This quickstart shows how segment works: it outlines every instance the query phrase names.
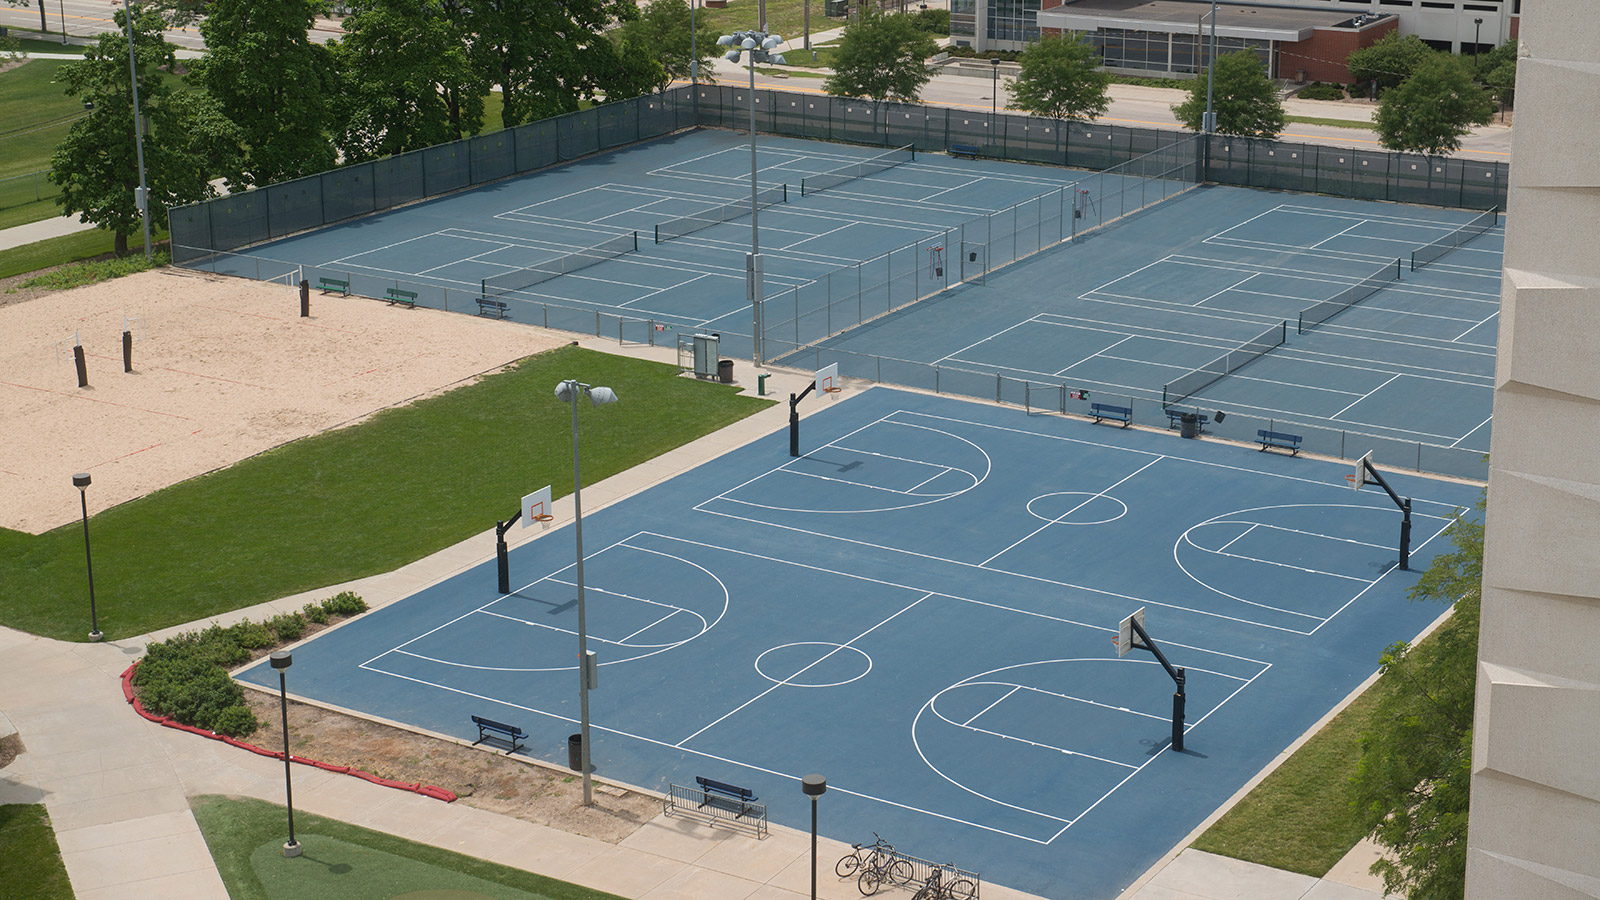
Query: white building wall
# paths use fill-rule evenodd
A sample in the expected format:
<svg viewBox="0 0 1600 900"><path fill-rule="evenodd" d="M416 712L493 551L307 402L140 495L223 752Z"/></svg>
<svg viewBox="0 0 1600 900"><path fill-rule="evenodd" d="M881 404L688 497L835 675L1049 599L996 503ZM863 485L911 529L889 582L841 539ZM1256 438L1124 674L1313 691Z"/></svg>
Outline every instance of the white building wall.
<svg viewBox="0 0 1600 900"><path fill-rule="evenodd" d="M1600 898L1600 596L1600 233L1600 2L1593 0L1533 0L1524 11L1510 188L1494 409L1468 854L1468 900L1575 900Z"/></svg>

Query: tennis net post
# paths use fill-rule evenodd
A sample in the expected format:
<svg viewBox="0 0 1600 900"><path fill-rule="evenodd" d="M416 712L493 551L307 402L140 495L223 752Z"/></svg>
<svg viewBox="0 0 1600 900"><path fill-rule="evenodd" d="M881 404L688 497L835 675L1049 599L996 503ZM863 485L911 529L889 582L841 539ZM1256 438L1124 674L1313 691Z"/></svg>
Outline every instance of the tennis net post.
<svg viewBox="0 0 1600 900"><path fill-rule="evenodd" d="M1410 270L1415 271L1439 259L1468 242L1497 226L1499 207L1494 206L1442 237L1413 251L1410 256Z"/></svg>

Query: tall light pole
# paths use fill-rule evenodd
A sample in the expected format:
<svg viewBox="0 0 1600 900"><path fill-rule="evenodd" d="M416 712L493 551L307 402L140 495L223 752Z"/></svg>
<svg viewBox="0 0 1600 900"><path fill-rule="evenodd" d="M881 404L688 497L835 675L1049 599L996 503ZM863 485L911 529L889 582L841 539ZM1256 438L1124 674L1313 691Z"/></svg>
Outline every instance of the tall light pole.
<svg viewBox="0 0 1600 900"><path fill-rule="evenodd" d="M285 771L286 804L288 815L288 840L283 846L283 855L290 858L299 857L302 853L302 848L294 836L294 824L292 798L292 782L287 715L286 682L286 671L292 664L292 655L289 651L281 650L270 653L270 665L280 674L280 703L283 738L283 755Z"/></svg>
<svg viewBox="0 0 1600 900"><path fill-rule="evenodd" d="M1207 57L1207 102L1202 124L1202 131L1207 134L1212 134L1215 130L1215 115L1213 103L1214 69L1217 50L1216 46L1217 36L1216 28L1217 0L1212 0L1210 16L1211 20L1210 45Z"/></svg>
<svg viewBox="0 0 1600 900"><path fill-rule="evenodd" d="M1480 17L1474 17L1475 29L1475 34L1473 52L1473 61L1474 71L1476 74L1477 68L1477 63L1478 51L1481 39L1481 26L1484 20Z"/></svg>
<svg viewBox="0 0 1600 900"><path fill-rule="evenodd" d="M580 710L580 763L582 778L583 806L592 805L592 777L589 712L589 692L594 685L597 663L587 649L584 555L582 536L581 484L577 409L579 396L587 395L593 407L616 402L618 398L610 388L585 384L575 380L560 382L555 391L557 398L572 406L572 424L576 559L577 608L578 618L578 659Z"/></svg>
<svg viewBox="0 0 1600 900"><path fill-rule="evenodd" d="M826 779L820 774L805 775L802 781L802 792L809 797L811 802L811 885L810 900L817 900L817 871L818 797L826 791Z"/></svg>
<svg viewBox="0 0 1600 900"><path fill-rule="evenodd" d="M144 251L148 260L152 257L148 208L148 193L142 143L142 132L139 102L137 88L137 68L135 58L133 24L135 10L131 3L125 6L124 13L130 64L130 83L133 113L133 123L136 146L137 163L139 172L139 185L135 197L135 202L143 222ZM63 19L63 33L66 25Z"/></svg>
<svg viewBox="0 0 1600 900"><path fill-rule="evenodd" d="M992 78L992 95L991 124L992 129L997 128L998 84L998 71L1000 64L1000 58L991 58Z"/></svg>
<svg viewBox="0 0 1600 900"><path fill-rule="evenodd" d="M90 642L100 642L104 636L98 628L95 598L87 514L86 489L91 483L91 476L87 473L78 473L72 476L72 484L79 489L82 508L82 517L91 613L91 630L88 636Z"/></svg>
<svg viewBox="0 0 1600 900"><path fill-rule="evenodd" d="M64 46L68 43L64 9L64 0L58 0L61 16L61 42ZM41 1L41 7L44 5Z"/></svg>
<svg viewBox="0 0 1600 900"><path fill-rule="evenodd" d="M744 51L749 51L749 125L751 160L750 184L751 194L751 250L747 257L747 294L752 306L752 352L754 367L762 367L762 312L763 282L762 259L760 254L758 216L759 205L757 176L758 172L755 106L755 66L758 61L781 65L786 63L783 55L770 52L783 42L782 36L757 30L739 32L719 37L718 46L733 47L725 56L728 61L738 64ZM761 16L764 22L764 5Z"/></svg>

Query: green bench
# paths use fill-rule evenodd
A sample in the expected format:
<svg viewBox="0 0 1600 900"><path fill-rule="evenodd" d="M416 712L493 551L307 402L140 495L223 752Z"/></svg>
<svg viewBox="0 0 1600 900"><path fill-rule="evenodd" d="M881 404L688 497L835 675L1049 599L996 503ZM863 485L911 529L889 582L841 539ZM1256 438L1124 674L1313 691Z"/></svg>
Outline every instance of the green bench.
<svg viewBox="0 0 1600 900"><path fill-rule="evenodd" d="M319 286L323 294L331 292L337 292L344 296L348 296L350 291L350 281L329 277L321 277L319 280Z"/></svg>
<svg viewBox="0 0 1600 900"><path fill-rule="evenodd" d="M415 292L403 290L396 288L388 288L386 298L391 305L398 304L404 305L409 308L415 308L418 295Z"/></svg>

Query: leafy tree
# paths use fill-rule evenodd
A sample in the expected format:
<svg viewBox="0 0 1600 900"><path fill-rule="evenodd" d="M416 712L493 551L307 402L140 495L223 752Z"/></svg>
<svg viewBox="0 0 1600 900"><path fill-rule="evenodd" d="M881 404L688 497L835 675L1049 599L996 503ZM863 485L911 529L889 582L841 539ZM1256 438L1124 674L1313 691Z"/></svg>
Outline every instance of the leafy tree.
<svg viewBox="0 0 1600 900"><path fill-rule="evenodd" d="M824 82L823 89L831 95L915 102L921 89L931 78L925 61L937 51L937 44L928 33L920 30L909 16L889 15L863 5L858 21L848 25L834 57L833 74Z"/></svg>
<svg viewBox="0 0 1600 900"><path fill-rule="evenodd" d="M1214 64L1213 109L1216 115L1215 131L1220 134L1270 138L1281 132L1287 124L1287 118L1275 85L1268 76L1257 55L1249 50L1218 56ZM1202 130L1207 98L1207 74L1203 72L1191 84L1188 98L1171 109L1185 127L1195 131Z"/></svg>
<svg viewBox="0 0 1600 900"><path fill-rule="evenodd" d="M1374 121L1382 146L1391 150L1416 152L1442 156L1459 148L1461 137L1469 133L1471 124L1487 124L1493 113L1493 105L1486 93L1473 82L1466 64L1457 57L1437 53L1420 65L1414 74L1396 89L1386 92L1380 100Z"/></svg>
<svg viewBox="0 0 1600 900"><path fill-rule="evenodd" d="M1362 737L1362 758L1351 782L1353 806L1364 828L1394 857L1376 862L1370 871L1383 877L1387 894L1403 894L1411 900L1458 900L1464 893L1475 686L1480 610L1484 528L1481 516L1476 519L1458 517L1448 532L1455 549L1436 558L1410 593L1411 598L1453 604L1453 614L1428 640L1414 647L1399 642L1383 654L1383 677L1372 730ZM1486 505L1481 499L1477 507L1480 515Z"/></svg>
<svg viewBox="0 0 1600 900"><path fill-rule="evenodd" d="M1077 121L1093 119L1104 115L1109 105L1107 90L1111 77L1098 69L1099 62L1094 47L1075 33L1058 36L1047 36L1029 46L1020 58L1020 74L1007 88L1012 105L1040 116Z"/></svg>
<svg viewBox="0 0 1600 900"><path fill-rule="evenodd" d="M443 0L363 0L344 21L345 36L330 47L339 86L331 106L336 125L332 139L346 162L357 162L418 149L476 134L482 129L489 85L470 59L467 37Z"/></svg>
<svg viewBox="0 0 1600 900"><path fill-rule="evenodd" d="M595 70L592 90L609 101L639 96L664 88L670 82L660 61L654 55L650 44L643 37L624 38L620 43L601 41L592 48Z"/></svg>
<svg viewBox="0 0 1600 900"><path fill-rule="evenodd" d="M1422 62L1440 54L1413 34L1402 37L1396 31L1387 34L1371 46L1354 51L1347 56L1346 63L1354 81L1364 84L1377 79L1380 92L1397 87L1413 74Z"/></svg>
<svg viewBox="0 0 1600 900"><path fill-rule="evenodd" d="M83 60L61 64L56 76L68 95L92 101L93 111L76 121L54 152L49 178L63 189L58 201L65 211L114 232L116 254L127 254L129 235L142 228L134 194L139 182L128 73L128 49L122 26L126 12L116 10L119 31L103 33L85 52ZM163 19L154 13L139 13L134 24L139 103L146 130L143 143L149 193L148 208L153 221L164 222L167 209L217 195L211 178L237 176L239 131L204 92L173 89L157 69L173 67L176 47L162 39Z"/></svg>
<svg viewBox="0 0 1600 900"><path fill-rule="evenodd" d="M485 78L502 89L502 123L504 127L578 110L580 100L591 99L607 80L616 78L617 53L601 32L614 21L626 23L639 15L634 0L476 0L459 8L466 31L474 35L472 46L474 63Z"/></svg>
<svg viewBox="0 0 1600 900"><path fill-rule="evenodd" d="M213 0L200 26L208 54L194 64L192 78L215 98L227 116L238 125L248 150L243 183L262 185L328 170L336 164L336 156L328 135L331 123L329 98L333 84L330 53L326 47L308 40L314 16L325 7L321 0L275 0L269 4L248 0Z"/></svg>
<svg viewBox="0 0 1600 900"><path fill-rule="evenodd" d="M1513 101L1518 58L1517 41L1508 41L1476 59L1476 78L1491 89L1500 103L1510 107Z"/></svg>
<svg viewBox="0 0 1600 900"><path fill-rule="evenodd" d="M637 20L626 23L618 31L620 44L625 48L621 55L625 59L641 54L657 62L661 69L660 80L655 86L662 91L673 81L689 81L691 77L690 57L697 53L699 58L699 77L702 82L715 83L710 63L720 54L716 42L719 32L708 24L705 16L696 17L695 41L691 42L690 27L691 16L689 7L685 0L652 0Z"/></svg>

